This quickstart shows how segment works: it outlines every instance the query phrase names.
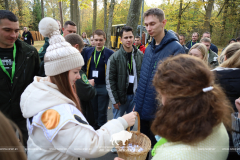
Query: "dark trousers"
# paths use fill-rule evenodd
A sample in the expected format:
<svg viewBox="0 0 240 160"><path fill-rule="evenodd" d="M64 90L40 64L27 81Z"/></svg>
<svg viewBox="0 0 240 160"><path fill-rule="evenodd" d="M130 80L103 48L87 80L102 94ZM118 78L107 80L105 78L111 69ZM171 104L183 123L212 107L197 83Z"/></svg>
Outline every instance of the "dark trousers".
<svg viewBox="0 0 240 160"><path fill-rule="evenodd" d="M23 141L23 145L24 145L26 149L27 147L28 133L26 119L22 119L18 120L12 120L18 127L20 129L22 136Z"/></svg>
<svg viewBox="0 0 240 160"><path fill-rule="evenodd" d="M140 119L140 127L141 127L140 129L141 133L145 134L150 139L151 143L151 149L153 148L157 141L156 142L155 136L150 129L152 122L153 121L147 121ZM146 160L148 160L149 156L150 153L151 155L151 152L147 155Z"/></svg>
<svg viewBox="0 0 240 160"><path fill-rule="evenodd" d="M100 84L102 85L95 84L95 86L94 86L97 92L97 94L93 99L91 102L94 110L95 123L95 127L93 128L97 129L99 128L107 122L107 113L109 102L109 98L108 93L106 89L106 85L104 84Z"/></svg>

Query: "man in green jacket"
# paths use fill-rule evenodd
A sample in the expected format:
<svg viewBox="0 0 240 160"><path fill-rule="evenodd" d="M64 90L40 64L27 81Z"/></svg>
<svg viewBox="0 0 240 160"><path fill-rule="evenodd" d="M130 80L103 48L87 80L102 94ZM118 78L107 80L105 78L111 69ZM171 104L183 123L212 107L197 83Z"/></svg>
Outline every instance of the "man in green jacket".
<svg viewBox="0 0 240 160"><path fill-rule="evenodd" d="M215 68L219 65L218 60L218 54L214 52L210 49L211 43L211 39L210 39L206 37L202 38L202 40L201 38L200 43L202 43L207 47L208 51L208 63L213 70Z"/></svg>
<svg viewBox="0 0 240 160"><path fill-rule="evenodd" d="M33 47L22 41L18 39L19 31L19 25L18 18L11 12L7 10L0 10L0 111L17 125L22 132L24 145L25 147L27 144L28 134L26 120L22 115L20 108L20 99L21 95L25 89L33 80L34 76L38 73L40 61L37 50Z"/></svg>
<svg viewBox="0 0 240 160"><path fill-rule="evenodd" d="M137 88L138 81L140 76L140 71L143 57L143 53L136 48L133 44L134 37L132 27L124 26L120 32L120 39L122 43L121 48L117 51L109 58L107 66L106 77L106 86L109 96L114 108L113 109L114 119L115 119L121 116L126 112L128 113L132 111L134 106L134 95Z"/></svg>

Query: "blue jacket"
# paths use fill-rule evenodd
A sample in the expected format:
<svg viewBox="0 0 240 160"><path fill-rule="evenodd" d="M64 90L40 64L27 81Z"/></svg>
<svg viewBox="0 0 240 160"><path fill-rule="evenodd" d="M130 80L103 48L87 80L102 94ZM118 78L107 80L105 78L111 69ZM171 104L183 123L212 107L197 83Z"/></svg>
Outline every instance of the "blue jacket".
<svg viewBox="0 0 240 160"><path fill-rule="evenodd" d="M89 75L90 63L91 63L91 59L93 56L93 52L94 54L95 47L90 47L85 49L82 52L83 58L84 56L84 61L85 63L83 67L84 69L85 72L86 70L87 79ZM104 54L100 55L102 56L100 57L104 59L105 67L105 76L106 74L107 62L109 58L114 52L111 50L105 47L104 48L104 49L102 53Z"/></svg>
<svg viewBox="0 0 240 160"><path fill-rule="evenodd" d="M216 53L218 54L218 50L217 46L212 43L211 44L210 49Z"/></svg>
<svg viewBox="0 0 240 160"><path fill-rule="evenodd" d="M137 90L136 92L135 103L135 109L139 114L142 120L145 120L150 121L154 119L158 103L156 99L156 93L155 89L152 84L152 81L157 68L157 64L161 61L167 58L167 57L176 55L180 53L185 53L185 51L181 44L178 41L176 37L172 31L169 31L165 30L165 35L160 44L156 46L155 44L155 40L153 39L149 46L146 49L141 68L140 77Z"/></svg>

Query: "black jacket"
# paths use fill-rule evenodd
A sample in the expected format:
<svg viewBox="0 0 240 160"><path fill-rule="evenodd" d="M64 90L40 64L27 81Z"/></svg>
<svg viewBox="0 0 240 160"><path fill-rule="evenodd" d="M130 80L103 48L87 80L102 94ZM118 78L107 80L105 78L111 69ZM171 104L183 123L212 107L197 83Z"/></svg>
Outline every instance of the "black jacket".
<svg viewBox="0 0 240 160"><path fill-rule="evenodd" d="M106 88L108 92L109 97L113 105L114 104L118 103L125 104L127 101L127 92L129 84L129 73L128 66L129 62L128 57L128 53L126 52L122 46L121 46L119 50L115 52L114 53L108 60L106 75ZM143 53L134 46L133 47L133 51L132 55L133 59L132 64L133 75L135 76L133 86L133 93L135 93L140 76L140 72L143 58Z"/></svg>
<svg viewBox="0 0 240 160"><path fill-rule="evenodd" d="M25 32L27 33L23 32L22 36L24 40L24 42L25 42L30 45L32 45L30 44L34 45L34 40L31 33L29 31ZM32 42L32 43L31 44L31 42Z"/></svg>
<svg viewBox="0 0 240 160"><path fill-rule="evenodd" d="M237 111L235 104L235 100L239 98L240 96L240 69L238 69L226 68L222 69L219 67L215 69L216 73L216 77L217 83L219 83L225 92L232 105L232 106L236 113Z"/></svg>
<svg viewBox="0 0 240 160"><path fill-rule="evenodd" d="M13 82L11 85L11 81L9 77L5 74L1 68L0 69L0 111L2 111L5 115L6 116L12 120L16 121L17 120L22 120L24 119L22 115L22 113L20 109L20 99L21 95L27 86L32 82L35 75L37 75L39 68L40 61L37 50L33 47L18 39L15 43L16 45L17 52L16 53L16 67Z"/></svg>
<svg viewBox="0 0 240 160"><path fill-rule="evenodd" d="M93 108L91 104L91 100L95 97L96 93L97 93L95 87L94 87L90 84L84 71L82 69L80 72L81 79L78 79L76 82L76 86L77 94L79 98L80 99L82 112L85 117L90 125L93 126L95 122L94 113L94 112Z"/></svg>

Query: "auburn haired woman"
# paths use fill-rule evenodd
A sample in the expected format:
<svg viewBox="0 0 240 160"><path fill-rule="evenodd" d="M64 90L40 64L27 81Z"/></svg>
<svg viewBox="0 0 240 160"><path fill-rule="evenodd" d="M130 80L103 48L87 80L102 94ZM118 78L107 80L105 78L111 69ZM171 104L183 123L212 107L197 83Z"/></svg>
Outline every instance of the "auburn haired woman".
<svg viewBox="0 0 240 160"><path fill-rule="evenodd" d="M220 87L213 82L215 78L213 74L209 69L206 63L195 57L187 55L179 55L172 58L167 59L159 65L154 78L153 83L158 93L158 97L163 104L160 110L156 113L156 117L151 127L153 133L161 137L162 137L156 144L152 152L154 156L152 160L171 160L175 159L194 160L226 160L228 155L229 139L226 128L229 129L231 126L231 115L232 109L224 93Z"/></svg>
<svg viewBox="0 0 240 160"><path fill-rule="evenodd" d="M111 148L114 147L110 141L111 135L124 130L135 123L136 113L132 112L115 120L112 120L104 125L98 130L96 131L91 127L82 113L80 104L76 92L75 84L76 80L81 78L79 72L84 64L83 58L78 50L65 41L65 40L60 34L57 22L51 18L47 17L40 21L39 28L41 34L50 38L49 41L50 44L44 58L44 66L47 77L34 77L34 81L26 88L21 97L21 102L20 104L23 115L27 120L27 126L29 135L28 144L28 160L34 160L47 159L52 160L56 159L67 160L76 160L80 157L85 158L94 158L102 156L108 152L105 148L102 152L101 148L107 146Z"/></svg>

